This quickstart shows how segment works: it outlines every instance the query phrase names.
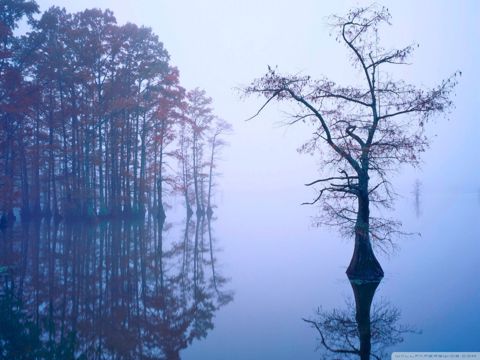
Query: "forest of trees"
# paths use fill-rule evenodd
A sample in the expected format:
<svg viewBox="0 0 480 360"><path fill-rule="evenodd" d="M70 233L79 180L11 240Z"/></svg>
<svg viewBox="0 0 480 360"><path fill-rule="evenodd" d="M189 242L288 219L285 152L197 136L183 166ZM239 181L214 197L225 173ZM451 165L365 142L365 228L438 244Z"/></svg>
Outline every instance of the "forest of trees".
<svg viewBox="0 0 480 360"><path fill-rule="evenodd" d="M151 29L133 24L118 25L112 11L93 9L71 14L64 9L52 7L39 16L38 6L34 1L18 0L1 0L0 5L0 198L1 226L7 226L15 220L18 208L22 219L43 218L85 219L142 216L147 212L165 217L165 194L177 193L184 197L188 214L192 215L194 207L198 215L212 214L211 197L215 160L223 141L222 136L231 126L213 114L211 98L201 88L188 91L180 85L178 69L170 63L169 54ZM23 19L28 19L28 30L21 36L16 30Z"/></svg>

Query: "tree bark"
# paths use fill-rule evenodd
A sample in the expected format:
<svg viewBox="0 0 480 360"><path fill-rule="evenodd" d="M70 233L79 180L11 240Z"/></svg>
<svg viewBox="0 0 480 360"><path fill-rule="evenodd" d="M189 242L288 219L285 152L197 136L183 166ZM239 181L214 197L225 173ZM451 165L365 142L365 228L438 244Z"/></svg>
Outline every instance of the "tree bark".
<svg viewBox="0 0 480 360"><path fill-rule="evenodd" d="M350 264L347 269L346 274L350 280L355 280L378 281L383 278L384 272L374 254L370 240L369 231L369 209L368 186L363 186L358 196L358 206L357 219L355 227L355 243L354 250Z"/></svg>

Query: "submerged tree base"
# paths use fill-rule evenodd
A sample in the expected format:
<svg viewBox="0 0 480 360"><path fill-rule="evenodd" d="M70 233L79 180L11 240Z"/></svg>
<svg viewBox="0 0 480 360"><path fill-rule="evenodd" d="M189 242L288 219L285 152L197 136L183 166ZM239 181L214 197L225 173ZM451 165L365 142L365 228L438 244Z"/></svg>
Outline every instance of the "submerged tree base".
<svg viewBox="0 0 480 360"><path fill-rule="evenodd" d="M351 282L352 281L379 282L384 276L384 271L378 263L376 264L372 264L360 266L353 268L349 267L346 272L347 276Z"/></svg>
<svg viewBox="0 0 480 360"><path fill-rule="evenodd" d="M346 271L347 276L350 281L366 281L377 282L381 280L384 276L384 272L380 264L376 258L370 245L361 246L357 243L355 247L353 255L350 263Z"/></svg>
<svg viewBox="0 0 480 360"><path fill-rule="evenodd" d="M97 212L88 213L80 211L70 211L62 213L58 212L53 213L41 210L35 211L26 211L21 208L20 220L23 225L30 222L51 221L57 224L62 223L76 223L95 224L104 222L121 220L122 221L133 221L142 220L149 216L152 216L163 222L167 219L167 214L163 206L159 207L153 207L148 209L142 208L132 208L117 210L111 210L103 209ZM18 220L18 216L15 216L13 212L8 213L0 213L0 229L5 229L14 226ZM196 214L197 219L206 217L210 220L213 216L213 212L212 208L207 208L207 212L200 208L194 212L190 205L187 208L187 220Z"/></svg>

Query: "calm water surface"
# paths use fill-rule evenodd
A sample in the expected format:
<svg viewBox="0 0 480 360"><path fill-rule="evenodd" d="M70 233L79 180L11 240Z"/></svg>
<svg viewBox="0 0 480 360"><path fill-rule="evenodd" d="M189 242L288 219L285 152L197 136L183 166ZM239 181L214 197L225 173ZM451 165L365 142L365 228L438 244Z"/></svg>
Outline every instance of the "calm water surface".
<svg viewBox="0 0 480 360"><path fill-rule="evenodd" d="M233 299L231 294L225 290L226 280L216 268L216 252L211 235L211 221L204 219L186 221L175 226L150 218L148 221L128 222L121 221L86 225L42 222L18 225L1 233L1 274L0 307L1 325L0 356L7 358L71 358L104 359L111 358L178 359L180 351L190 345L194 340L204 338L214 326L214 314Z"/></svg>
<svg viewBox="0 0 480 360"><path fill-rule="evenodd" d="M380 284L361 286L349 283L344 273L351 254L352 244L332 231L311 227L312 208L292 206L292 198L279 196L266 203L249 203L251 197L238 197L236 204L222 204L216 213L214 221L192 219L187 222L180 216L170 218L164 223L154 220L134 222L113 222L96 225L36 224L18 225L1 233L0 252L1 276L0 328L3 356L19 358L23 352L33 358L74 358L257 359L307 359L336 358L320 344L320 332L301 318L323 322L322 334L327 344L334 344L338 348L359 347L358 326L371 329L372 352L389 359L391 351L480 351L480 242L479 202L475 194L429 194L422 198L422 210L419 218L410 199L403 199L396 208L407 229L422 235L404 238L394 255L380 256L386 275ZM369 301L373 302L369 323L367 318ZM360 358L348 354L341 358Z"/></svg>
<svg viewBox="0 0 480 360"><path fill-rule="evenodd" d="M318 308L326 312L335 310L348 312L354 302L354 294L345 274L352 252L352 242L340 238L334 231L311 227L311 218L314 208L297 206L299 193L277 197L266 194L269 203L250 203L247 196L235 205L226 204L219 217L217 234L224 249L221 258L225 271L232 279L231 285L235 292L234 302L218 312L214 329L206 341L195 343L182 353L185 359L321 359L324 353L327 360L337 358L322 351L317 331L304 322L302 318L317 319L316 313ZM392 351L480 351L480 210L477 193L427 193L422 196L420 216L417 217L413 195L397 202L394 214L404 223L404 230L422 234L399 239L398 248L392 255L378 255L386 274L375 293L372 309L387 304L391 310L398 310L399 318L395 325L418 331L401 335L404 341L386 349L388 360ZM248 217L248 222L237 221Z"/></svg>

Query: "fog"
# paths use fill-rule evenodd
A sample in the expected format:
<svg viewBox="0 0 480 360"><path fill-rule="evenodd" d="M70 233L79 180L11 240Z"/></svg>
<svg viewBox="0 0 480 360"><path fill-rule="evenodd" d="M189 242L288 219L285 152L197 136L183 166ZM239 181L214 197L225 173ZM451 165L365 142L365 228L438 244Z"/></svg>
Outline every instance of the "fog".
<svg viewBox="0 0 480 360"><path fill-rule="evenodd" d="M275 66L283 73L326 76L343 85L358 81L358 75L348 62L347 49L328 33L327 16L343 12L365 1L225 1L86 0L77 2L64 0L38 0L42 12L52 5L64 7L71 12L93 7L112 10L120 24L130 22L151 27L164 44L171 57L171 63L179 68L182 87L202 87L213 100L216 114L231 123L234 129L223 152L215 202L217 206L215 233L223 250L218 256L223 274L229 277L236 299L218 312L214 329L205 340L194 343L185 353L185 359L262 359L315 358L316 333L301 321L301 317L312 315L317 306L331 308L342 303L345 296L351 297L351 290L344 274L352 249L352 241L341 238L333 229L313 227L312 223L320 208L299 205L313 199L316 193L303 185L318 176L318 159L296 152L313 130L302 124L286 126L288 106L271 105L255 119L247 121L262 105L261 99L241 97L238 89L265 73L268 65ZM392 14L392 26L385 27L381 37L386 45L399 46L418 43L411 65L396 68L394 77L418 85L433 86L458 70L462 71L451 112L426 124L433 143L422 158L421 169L401 168L393 175L393 184L399 196L393 215L403 222L405 232L422 233L402 239L395 253L380 258L386 274L378 296L386 296L402 310L408 322L416 321L428 336L413 337L403 350L478 351L478 305L480 290L474 273L478 271L480 230L479 226L480 152L478 145L480 126L478 115L480 69L480 3L476 1L410 1L382 1ZM417 180L421 181L420 212L416 217L414 185ZM454 342L448 328L465 330ZM183 206L181 199L170 198L173 208Z"/></svg>
<svg viewBox="0 0 480 360"><path fill-rule="evenodd" d="M267 65L277 66L281 72L307 74L319 77L324 75L341 84L350 84L358 76L348 62L346 48L329 35L327 17L332 14L342 13L358 3L353 1L321 3L316 1L299 1L294 5L288 1L205 1L201 2L181 1L88 1L76 2L60 1L38 1L42 11L53 5L64 7L72 12L94 7L112 10L120 24L128 22L151 27L163 42L171 57L171 62L179 68L183 86L188 88L201 87L213 98L217 114L233 124L235 131L229 140L231 145L224 155L222 188L225 194L226 203L233 203L244 192L265 191L258 186L259 179L269 179L269 190L279 187L300 192L292 206L309 198L309 193L300 185L316 175L315 159L306 159L294 151L311 133L300 125L290 128L280 126L287 118L274 106L254 121L244 122L257 111L262 102L253 98L241 100L237 88L246 85L266 72ZM456 92L455 108L448 116L450 120L439 119L427 127L434 137L431 149L423 156L424 166L416 173L408 169L400 172L398 181L405 195L415 176L421 177L427 191L448 191L477 192L480 180L478 149L475 145L480 126L474 115L479 98L478 86L480 50L477 45L480 34L477 24L480 18L480 5L475 1L450 2L446 1L402 2L386 1L381 4L388 7L392 15L392 26L385 27L381 37L386 45L401 46L417 42L419 46L413 56L411 65L395 69L397 77L418 85L433 86L459 69L463 74Z"/></svg>

